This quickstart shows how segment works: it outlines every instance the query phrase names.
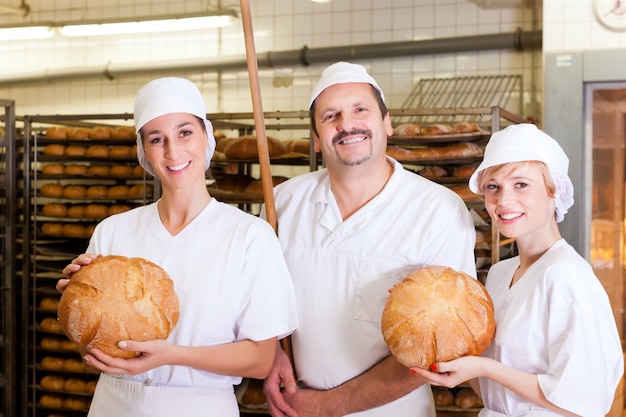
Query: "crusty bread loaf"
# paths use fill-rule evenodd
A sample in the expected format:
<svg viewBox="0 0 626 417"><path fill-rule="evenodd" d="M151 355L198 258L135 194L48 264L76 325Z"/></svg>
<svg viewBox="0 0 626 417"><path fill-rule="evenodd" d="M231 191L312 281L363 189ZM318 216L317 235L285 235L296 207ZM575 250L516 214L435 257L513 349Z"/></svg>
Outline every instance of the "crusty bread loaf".
<svg viewBox="0 0 626 417"><path fill-rule="evenodd" d="M59 300L57 297L45 297L40 301L39 306L39 308L46 310L53 311L57 311Z"/></svg>
<svg viewBox="0 0 626 417"><path fill-rule="evenodd" d="M66 237L71 237L80 238L85 237L85 227L83 224L75 223L65 223L62 228L62 235Z"/></svg>
<svg viewBox="0 0 626 417"><path fill-rule="evenodd" d="M40 342L40 346L42 349L51 350L60 350L61 348L61 339L58 337L53 337L47 336L42 338Z"/></svg>
<svg viewBox="0 0 626 417"><path fill-rule="evenodd" d="M42 213L44 216L57 217L66 217L67 213L67 207L65 204L57 203L45 203L42 209Z"/></svg>
<svg viewBox="0 0 626 417"><path fill-rule="evenodd" d="M83 175L87 173L88 169L89 168L85 165L71 164L64 167L64 171L63 173L67 175Z"/></svg>
<svg viewBox="0 0 626 417"><path fill-rule="evenodd" d="M43 196L48 197L58 198L62 197L64 188L63 185L59 184L51 183L46 183L41 186L40 191Z"/></svg>
<svg viewBox="0 0 626 417"><path fill-rule="evenodd" d="M133 172L133 167L129 165L113 165L110 169L110 175L116 177L128 177L132 176ZM115 156L113 155L111 154L111 156Z"/></svg>
<svg viewBox="0 0 626 417"><path fill-rule="evenodd" d="M79 204L73 204L75 205L71 205L68 209L67 216L71 218L81 218L85 217L85 205Z"/></svg>
<svg viewBox="0 0 626 417"><path fill-rule="evenodd" d="M76 198L83 198L87 195L86 194L87 187L82 185L77 185L71 184L73 185L68 185L64 186L62 196L65 198L73 199Z"/></svg>
<svg viewBox="0 0 626 417"><path fill-rule="evenodd" d="M61 331L61 327L59 323L55 318L51 317L45 317L40 321L39 325L42 330L48 332L56 333L60 333Z"/></svg>
<svg viewBox="0 0 626 417"><path fill-rule="evenodd" d="M284 141L289 153L297 153L302 154L309 155L311 151L311 141L308 139L291 139Z"/></svg>
<svg viewBox="0 0 626 417"><path fill-rule="evenodd" d="M258 148L256 136L243 136L241 137L231 139L225 147L224 152L225 156L230 159L254 159L258 158ZM280 140L268 136L267 139L268 153L271 158L282 156L288 152L286 145Z"/></svg>
<svg viewBox="0 0 626 417"><path fill-rule="evenodd" d="M384 339L391 353L405 366L426 368L436 362L447 361L463 356L480 354L490 345L495 333L495 322L492 300L483 285L477 280L468 275L448 267L438 266L430 266L411 273L395 286L388 298L382 316L381 327Z"/></svg>
<svg viewBox="0 0 626 417"><path fill-rule="evenodd" d="M130 186L122 184L123 185L114 185L109 187L107 191L107 198L125 198L129 196L130 188Z"/></svg>
<svg viewBox="0 0 626 417"><path fill-rule="evenodd" d="M40 383L41 387L46 389L60 391L64 389L65 380L63 377L55 375L45 375L41 378Z"/></svg>
<svg viewBox="0 0 626 417"><path fill-rule="evenodd" d="M106 176L110 175L110 167L105 165L93 165L88 168L87 175L100 176Z"/></svg>
<svg viewBox="0 0 626 417"><path fill-rule="evenodd" d="M92 145L87 148L85 154L86 156L90 157L105 158L109 156L109 149L107 146L103 145Z"/></svg>
<svg viewBox="0 0 626 417"><path fill-rule="evenodd" d="M108 206L103 204L97 204L93 203L95 204L90 204L86 205L85 210L85 217L91 219L102 219L108 216Z"/></svg>
<svg viewBox="0 0 626 417"><path fill-rule="evenodd" d="M75 127L70 129L68 134L68 138L74 140L85 140L89 139L89 133L90 129L85 127Z"/></svg>
<svg viewBox="0 0 626 417"><path fill-rule="evenodd" d="M454 404L458 407L462 409L467 409L474 408L483 407L483 404L479 396L470 388L460 388L454 395Z"/></svg>
<svg viewBox="0 0 626 417"><path fill-rule="evenodd" d="M42 368L42 369L46 370L55 371L59 371L63 369L64 360L62 358L50 356L46 356L41 360L40 364Z"/></svg>
<svg viewBox="0 0 626 417"><path fill-rule="evenodd" d="M117 145L119 146L112 146L109 151L109 156L112 157L122 157L124 158L132 156L131 150L130 146Z"/></svg>
<svg viewBox="0 0 626 417"><path fill-rule="evenodd" d="M480 130L477 124L472 122L462 121L461 122L455 123L453 126L453 132L456 133L460 134L465 133L472 133L477 132Z"/></svg>
<svg viewBox="0 0 626 417"><path fill-rule="evenodd" d="M393 130L393 134L397 136L417 136L422 134L422 129L419 124L411 123L403 123L396 126Z"/></svg>
<svg viewBox="0 0 626 417"><path fill-rule="evenodd" d="M41 172L45 175L62 175L64 172L64 166L61 164L52 163L54 164L48 164L43 167Z"/></svg>
<svg viewBox="0 0 626 417"><path fill-rule="evenodd" d="M108 190L108 186L104 185L90 185L86 190L86 197L91 198L106 198Z"/></svg>
<svg viewBox="0 0 626 417"><path fill-rule="evenodd" d="M44 147L43 152L46 155L50 155L59 156L64 155L65 151L65 145L57 144L49 144Z"/></svg>
<svg viewBox="0 0 626 417"><path fill-rule="evenodd" d="M52 139L67 139L68 137L68 130L66 127L62 126L51 126L46 130L45 135L47 138Z"/></svg>
<svg viewBox="0 0 626 417"><path fill-rule="evenodd" d="M393 146L387 146L387 154L393 158L400 161L405 160L428 160L449 159L473 157L479 157L483 155L482 149L474 143L470 142L463 142L459 143L455 143L443 146L404 148Z"/></svg>
<svg viewBox="0 0 626 417"><path fill-rule="evenodd" d="M131 209L132 207L128 205L122 204L113 204L108 208L107 215L109 216L125 212Z"/></svg>
<svg viewBox="0 0 626 417"><path fill-rule="evenodd" d="M97 127L93 127L88 131L88 135L89 139L96 140L110 139L111 137L111 129L106 127L98 126Z"/></svg>
<svg viewBox="0 0 626 417"><path fill-rule="evenodd" d="M93 395L95 391L97 383L97 381L93 380L91 380L86 382L84 392L87 394L91 394Z"/></svg>
<svg viewBox="0 0 626 417"><path fill-rule="evenodd" d="M83 156L86 154L86 150L84 146L73 145L69 145L65 147L64 154L64 155L69 156Z"/></svg>
<svg viewBox="0 0 626 417"><path fill-rule="evenodd" d="M440 166L436 166L432 165L434 166L426 166L421 169L418 173L422 176L429 178L437 178L446 177L447 173L446 169Z"/></svg>
<svg viewBox="0 0 626 417"><path fill-rule="evenodd" d="M434 400L436 406L449 406L454 404L454 396L453 392L446 388L440 387L432 387L432 391Z"/></svg>
<svg viewBox="0 0 626 417"><path fill-rule="evenodd" d="M98 258L75 273L61 297L58 313L59 321L64 332L69 338L79 344L82 349L89 350L95 347L112 356L128 358L137 356L137 352L130 352L119 349L117 343L122 340L147 340L167 338L178 321L179 313L179 303L172 281L164 270L157 265L144 259L111 255Z"/></svg>
<svg viewBox="0 0 626 417"><path fill-rule="evenodd" d="M42 225L41 230L44 235L53 236L61 236L62 234L63 223L54 222L47 222Z"/></svg>
<svg viewBox="0 0 626 417"><path fill-rule="evenodd" d="M432 123L434 124L429 124L429 125L422 129L422 133L426 135L441 135L446 134L453 133L453 129L451 125L440 123Z"/></svg>
<svg viewBox="0 0 626 417"><path fill-rule="evenodd" d="M68 392L75 393L84 393L85 387L85 381L81 379L75 378L68 378L68 379L64 381L63 389Z"/></svg>
<svg viewBox="0 0 626 417"><path fill-rule="evenodd" d="M119 127L114 127L111 131L111 138L114 139L135 139L136 135L135 130L135 128L131 126L117 126Z"/></svg>
<svg viewBox="0 0 626 417"><path fill-rule="evenodd" d="M39 403L42 407L59 409L63 407L64 396L55 394L44 394L39 398Z"/></svg>
<svg viewBox="0 0 626 417"><path fill-rule="evenodd" d="M89 403L87 399L78 397L69 397L64 399L63 404L63 408L70 410L87 410L89 406Z"/></svg>

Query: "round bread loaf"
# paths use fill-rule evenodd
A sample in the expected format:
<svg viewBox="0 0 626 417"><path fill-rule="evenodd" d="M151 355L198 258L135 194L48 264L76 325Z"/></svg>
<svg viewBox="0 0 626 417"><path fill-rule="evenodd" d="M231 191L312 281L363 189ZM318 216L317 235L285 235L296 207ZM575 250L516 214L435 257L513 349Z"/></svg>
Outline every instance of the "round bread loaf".
<svg viewBox="0 0 626 417"><path fill-rule="evenodd" d="M69 207L67 212L67 216L71 218L81 218L85 217L85 205L75 204Z"/></svg>
<svg viewBox="0 0 626 417"><path fill-rule="evenodd" d="M63 223L52 222L47 222L42 225L41 230L44 235L55 236L61 236L62 234Z"/></svg>
<svg viewBox="0 0 626 417"><path fill-rule="evenodd" d="M87 410L89 406L89 403L87 399L78 397L69 397L64 399L63 404L63 408L70 410L77 410L81 411L83 410Z"/></svg>
<svg viewBox="0 0 626 417"><path fill-rule="evenodd" d="M49 356L45 356L41 361L40 364L42 368L43 369L53 371L59 371L63 369L64 361L62 358Z"/></svg>
<svg viewBox="0 0 626 417"><path fill-rule="evenodd" d="M86 193L86 197L91 198L105 198L107 195L108 190L108 186L102 185L92 185L87 188Z"/></svg>
<svg viewBox="0 0 626 417"><path fill-rule="evenodd" d="M84 165L72 164L73 165L69 165L65 166L64 170L64 174L69 175L83 175L87 173L88 169L88 167Z"/></svg>
<svg viewBox="0 0 626 417"><path fill-rule="evenodd" d="M85 208L85 217L91 219L102 219L108 216L108 206L103 204L88 204Z"/></svg>
<svg viewBox="0 0 626 417"><path fill-rule="evenodd" d="M97 348L112 356L125 358L136 357L139 353L120 350L117 345L120 340L134 340L141 341L167 338L177 323L179 316L179 301L174 289L173 282L165 271L156 264L141 258L128 258L121 256L110 255L98 258L75 273L61 297L58 312L59 321L64 332L69 338L79 344L84 351Z"/></svg>
<svg viewBox="0 0 626 417"><path fill-rule="evenodd" d="M88 168L87 174L95 176L106 176L110 175L110 167L105 165L93 165Z"/></svg>
<svg viewBox="0 0 626 417"><path fill-rule="evenodd" d="M129 196L130 187L127 185L113 185L108 188L107 193L107 198L124 198Z"/></svg>
<svg viewBox="0 0 626 417"><path fill-rule="evenodd" d="M46 310L53 311L57 311L58 305L59 303L59 299L55 297L45 297L40 301L39 306L39 308Z"/></svg>
<svg viewBox="0 0 626 417"><path fill-rule="evenodd" d="M109 151L109 156L112 157L127 157L131 156L131 148L132 147L128 146L116 145L118 146L112 146Z"/></svg>
<svg viewBox="0 0 626 417"><path fill-rule="evenodd" d="M93 127L89 130L88 135L89 139L96 140L110 139L111 137L111 129L106 127L100 126L96 126L98 127Z"/></svg>
<svg viewBox="0 0 626 417"><path fill-rule="evenodd" d="M85 226L81 224L75 223L65 223L62 228L62 235L66 237L70 237L81 238L85 236Z"/></svg>
<svg viewBox="0 0 626 417"><path fill-rule="evenodd" d="M105 158L109 156L109 149L107 146L103 145L92 145L87 148L85 155L90 157Z"/></svg>
<svg viewBox="0 0 626 417"><path fill-rule="evenodd" d="M85 381L77 378L68 378L64 383L63 389L68 392L75 393L84 393L85 387Z"/></svg>
<svg viewBox="0 0 626 417"><path fill-rule="evenodd" d="M67 139L68 137L68 130L66 127L62 126L50 126L46 131L45 135L47 138L54 139Z"/></svg>
<svg viewBox="0 0 626 417"><path fill-rule="evenodd" d="M85 140L89 139L89 135L90 129L86 127L75 127L70 129L68 134L68 138L74 140Z"/></svg>
<svg viewBox="0 0 626 417"><path fill-rule="evenodd" d="M54 375L46 375L41 378L40 383L41 387L47 389L61 391L64 389L65 379L62 377Z"/></svg>
<svg viewBox="0 0 626 417"><path fill-rule="evenodd" d="M40 347L47 350L60 350L61 348L61 339L57 337L52 337L46 336L41 339L40 343Z"/></svg>
<svg viewBox="0 0 626 417"><path fill-rule="evenodd" d="M416 271L408 275L391 291L383 311L381 325L383 336L390 351L400 363L408 367L427 368L435 362L448 361L462 356L479 355L490 345L495 333L495 320L492 300L483 285L473 277L448 267L438 266L431 266Z"/></svg>
<svg viewBox="0 0 626 417"><path fill-rule="evenodd" d="M40 189L40 191L43 196L50 197L58 198L62 197L64 188L63 185L54 183L47 183L43 185L42 185Z"/></svg>
<svg viewBox="0 0 626 417"><path fill-rule="evenodd" d="M71 372L81 373L86 371L86 366L83 361L78 359L73 358L69 358L63 360L62 368L64 371Z"/></svg>
<svg viewBox="0 0 626 417"><path fill-rule="evenodd" d="M111 131L111 138L114 139L135 139L136 135L135 130L135 128L130 126L116 126L118 127L114 127Z"/></svg>
<svg viewBox="0 0 626 417"><path fill-rule="evenodd" d="M116 177L127 177L132 176L133 172L133 167L129 165L113 165L110 169L110 175Z"/></svg>
<svg viewBox="0 0 626 417"><path fill-rule="evenodd" d="M65 148L64 153L64 155L69 156L83 156L87 153L85 147L76 145L69 145Z"/></svg>
<svg viewBox="0 0 626 417"><path fill-rule="evenodd" d="M65 204L57 203L45 203L42 209L43 216L58 217L66 217L67 213L67 207Z"/></svg>
<svg viewBox="0 0 626 417"><path fill-rule="evenodd" d="M241 136L243 137L234 138L229 141L224 148L224 153L227 158L232 159L254 159L258 158L258 148L256 136ZM267 137L267 144L269 156L272 158L282 156L288 152L286 145L280 140L271 137Z"/></svg>
<svg viewBox="0 0 626 417"><path fill-rule="evenodd" d="M94 394L97 383L97 381L93 380L91 380L86 383L84 392L87 394Z"/></svg>
<svg viewBox="0 0 626 417"><path fill-rule="evenodd" d="M48 164L43 167L41 172L45 175L60 175L64 173L64 166L61 164L52 163L54 164Z"/></svg>
<svg viewBox="0 0 626 417"><path fill-rule="evenodd" d="M61 328L59 322L55 318L51 317L44 317L40 322L40 328L44 331L48 332L59 333L61 332Z"/></svg>
<svg viewBox="0 0 626 417"><path fill-rule="evenodd" d="M65 198L73 199L74 198L84 198L86 194L86 190L87 190L86 186L80 185L66 185L65 187L64 185L62 196Z"/></svg>
<svg viewBox="0 0 626 417"><path fill-rule="evenodd" d="M59 409L63 407L64 396L53 394L43 394L39 400L39 404L43 407Z"/></svg>
<svg viewBox="0 0 626 417"><path fill-rule="evenodd" d="M107 215L109 216L125 212L130 210L132 206L121 204L112 204L108 209Z"/></svg>
<svg viewBox="0 0 626 417"><path fill-rule="evenodd" d="M49 144L44 147L43 152L46 155L50 155L59 156L64 155L65 149L65 145L57 144Z"/></svg>

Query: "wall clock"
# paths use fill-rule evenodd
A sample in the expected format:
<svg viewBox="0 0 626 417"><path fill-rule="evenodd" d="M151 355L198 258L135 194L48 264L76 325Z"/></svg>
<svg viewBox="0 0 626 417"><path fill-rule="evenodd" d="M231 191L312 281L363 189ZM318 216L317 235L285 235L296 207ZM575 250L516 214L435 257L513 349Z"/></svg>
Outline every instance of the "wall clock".
<svg viewBox="0 0 626 417"><path fill-rule="evenodd" d="M626 31L626 0L593 0L593 6L595 15L599 22L609 30L618 31Z"/></svg>

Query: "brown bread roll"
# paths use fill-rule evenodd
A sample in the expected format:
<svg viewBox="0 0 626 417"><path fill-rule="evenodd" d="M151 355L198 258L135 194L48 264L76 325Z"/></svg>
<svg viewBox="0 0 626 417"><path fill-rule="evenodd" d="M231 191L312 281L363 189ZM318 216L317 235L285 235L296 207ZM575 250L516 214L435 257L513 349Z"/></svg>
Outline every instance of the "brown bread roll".
<svg viewBox="0 0 626 417"><path fill-rule="evenodd" d="M101 204L88 204L85 208L85 217L91 219L102 219L108 216L108 206Z"/></svg>
<svg viewBox="0 0 626 417"><path fill-rule="evenodd" d="M124 198L129 196L129 192L130 188L128 185L116 185L108 188L107 193L107 198Z"/></svg>
<svg viewBox="0 0 626 417"><path fill-rule="evenodd" d="M47 138L52 139L68 139L68 130L66 127L60 126L51 126L46 130L45 135Z"/></svg>
<svg viewBox="0 0 626 417"><path fill-rule="evenodd" d="M43 394L39 400L39 404L43 407L58 409L63 408L64 396L60 395L52 394Z"/></svg>
<svg viewBox="0 0 626 417"><path fill-rule="evenodd" d="M135 177L143 177L144 173L144 172L143 168L139 165L138 165L133 168L133 174L131 174Z"/></svg>
<svg viewBox="0 0 626 417"><path fill-rule="evenodd" d="M85 226L81 224L75 223L68 223L63 225L62 230L62 235L66 237L70 237L81 238L85 236Z"/></svg>
<svg viewBox="0 0 626 417"><path fill-rule="evenodd" d="M69 339L79 344L82 349L88 350L95 347L112 356L126 358L135 357L139 353L125 351L118 348L117 343L121 340L147 340L167 338L178 321L179 315L179 303L172 281L164 270L157 265L142 258L129 258L111 255L98 258L75 273L61 297L58 313L59 321L64 332Z"/></svg>
<svg viewBox="0 0 626 417"><path fill-rule="evenodd" d="M91 394L92 395L94 394L97 382L98 381L92 380L91 380L86 383L84 392L87 394Z"/></svg>
<svg viewBox="0 0 626 417"><path fill-rule="evenodd" d="M43 154L48 155L59 156L64 155L65 149L65 145L57 144L49 144L44 147Z"/></svg>
<svg viewBox="0 0 626 417"><path fill-rule="evenodd" d="M86 195L86 187L82 185L66 185L63 189L62 197L72 199L77 198L84 198Z"/></svg>
<svg viewBox="0 0 626 417"><path fill-rule="evenodd" d="M41 329L48 332L59 333L61 332L61 328L60 324L58 320L52 317L47 317L41 320L39 325Z"/></svg>
<svg viewBox="0 0 626 417"><path fill-rule="evenodd" d="M50 356L46 356L41 360L40 364L43 370L58 371L63 370L64 359Z"/></svg>
<svg viewBox="0 0 626 417"><path fill-rule="evenodd" d="M110 168L110 175L116 177L128 177L132 176L133 172L133 167L128 165L115 165Z"/></svg>
<svg viewBox="0 0 626 417"><path fill-rule="evenodd" d="M130 157L131 155L131 147L129 146L113 146L109 151L109 156L112 157Z"/></svg>
<svg viewBox="0 0 626 417"><path fill-rule="evenodd" d="M64 360L63 361L62 368L64 371L71 372L81 373L86 371L86 367L85 365L81 360L73 358L69 358Z"/></svg>
<svg viewBox="0 0 626 417"><path fill-rule="evenodd" d="M84 218L85 216L85 206L83 205L71 205L68 209L67 216L71 218Z"/></svg>
<svg viewBox="0 0 626 417"><path fill-rule="evenodd" d="M131 209L131 206L127 205L119 204L114 204L109 207L107 215L109 216L125 212Z"/></svg>
<svg viewBox="0 0 626 417"><path fill-rule="evenodd" d="M81 146L74 145L70 145L66 147L64 151L64 155L69 156L83 156L87 153L85 147Z"/></svg>
<svg viewBox="0 0 626 417"><path fill-rule="evenodd" d="M47 175L60 175L64 173L64 166L61 164L46 164L42 169L42 174Z"/></svg>
<svg viewBox="0 0 626 417"><path fill-rule="evenodd" d="M289 153L298 153L302 154L309 155L311 151L310 145L311 141L307 139L291 139L284 142L287 147Z"/></svg>
<svg viewBox="0 0 626 417"><path fill-rule="evenodd" d="M70 128L68 135L68 139L77 140L85 140L89 139L89 135L90 129L85 127L73 127L75 128Z"/></svg>
<svg viewBox="0 0 626 417"><path fill-rule="evenodd" d="M68 378L68 379L64 381L63 388L65 391L73 393L84 393L85 387L85 381L82 380L77 378Z"/></svg>
<svg viewBox="0 0 626 417"><path fill-rule="evenodd" d="M105 158L109 156L109 149L107 146L101 145L93 145L88 147L85 153L86 156L91 157L101 158Z"/></svg>
<svg viewBox="0 0 626 417"><path fill-rule="evenodd" d="M40 343L40 347L47 350L61 350L61 339L57 337L52 337L46 336L41 339Z"/></svg>
<svg viewBox="0 0 626 417"><path fill-rule="evenodd" d="M484 406L479 396L470 388L460 388L454 395L454 404L458 407L462 409L467 409L480 407Z"/></svg>
<svg viewBox="0 0 626 417"><path fill-rule="evenodd" d="M87 175L100 176L109 176L110 174L110 167L105 165L93 165L88 168Z"/></svg>
<svg viewBox="0 0 626 417"><path fill-rule="evenodd" d="M258 148L256 136L243 136L241 137L231 139L225 147L224 152L225 156L230 159L254 159L258 158ZM267 137L268 153L271 158L282 156L288 152L286 145L281 141L275 138Z"/></svg>
<svg viewBox="0 0 626 417"><path fill-rule="evenodd" d="M396 136L417 136L422 134L422 129L419 124L411 123L404 123L397 126L393 129L393 134Z"/></svg>
<svg viewBox="0 0 626 417"><path fill-rule="evenodd" d="M62 197L64 187L60 184L59 184L48 183L41 186L40 191L43 196L48 197L58 198Z"/></svg>
<svg viewBox="0 0 626 417"><path fill-rule="evenodd" d="M62 230L63 226L62 223L51 222L47 222L42 225L42 226L41 230L44 235L53 236L61 236L62 234Z"/></svg>
<svg viewBox="0 0 626 417"><path fill-rule="evenodd" d="M111 130L110 128L98 126L99 127L94 127L88 130L88 138L94 140L101 140L110 139L111 137Z"/></svg>
<svg viewBox="0 0 626 417"><path fill-rule="evenodd" d="M436 387L432 387L433 396L434 400L436 406L449 406L454 404L454 394L449 389L445 388Z"/></svg>
<svg viewBox="0 0 626 417"><path fill-rule="evenodd" d="M76 165L72 164L74 165L69 165L65 166L64 170L64 174L69 175L83 175L87 173L88 169L88 167L84 165Z"/></svg>
<svg viewBox="0 0 626 417"><path fill-rule="evenodd" d="M448 267L438 266L430 266L411 273L395 286L388 298L382 314L381 327L384 339L390 351L400 363L408 367L427 368L435 362L448 361L462 356L479 355L490 345L495 333L495 320L492 300L483 285L471 276Z"/></svg>
<svg viewBox="0 0 626 417"><path fill-rule="evenodd" d="M53 311L57 311L57 310L59 303L59 299L54 297L45 297L40 301L39 306L40 308L46 310Z"/></svg>
<svg viewBox="0 0 626 417"><path fill-rule="evenodd" d="M134 127L122 126L117 126L119 127L114 127L111 131L111 138L114 139L135 139L136 135Z"/></svg>
<svg viewBox="0 0 626 417"><path fill-rule="evenodd" d="M89 406L88 400L83 398L77 397L69 397L63 400L63 408L70 410L79 410L77 411L87 410Z"/></svg>
<svg viewBox="0 0 626 417"><path fill-rule="evenodd" d="M43 205L42 211L43 216L57 217L66 217L67 213L67 207L65 204L57 203L48 203Z"/></svg>
<svg viewBox="0 0 626 417"><path fill-rule="evenodd" d="M40 383L41 387L47 389L61 391L64 389L65 379L62 377L54 375L46 375L41 378Z"/></svg>
<svg viewBox="0 0 626 417"><path fill-rule="evenodd" d="M86 192L86 196L89 198L104 198L107 196L108 188L107 186L101 185L92 185L87 188Z"/></svg>

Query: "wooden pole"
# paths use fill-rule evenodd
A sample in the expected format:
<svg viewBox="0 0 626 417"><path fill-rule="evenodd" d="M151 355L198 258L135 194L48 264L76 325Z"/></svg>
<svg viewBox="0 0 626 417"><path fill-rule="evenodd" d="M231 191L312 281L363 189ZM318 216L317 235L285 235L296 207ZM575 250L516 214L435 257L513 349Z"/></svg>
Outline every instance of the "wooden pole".
<svg viewBox="0 0 626 417"><path fill-rule="evenodd" d="M273 191L273 185L264 118L258 74L258 65L255 46L250 7L248 0L240 0L248 69L252 100L257 143L266 216L267 220L277 234L278 229L275 205ZM293 364L293 356L291 347L290 338L287 337L281 340L281 345Z"/></svg>

